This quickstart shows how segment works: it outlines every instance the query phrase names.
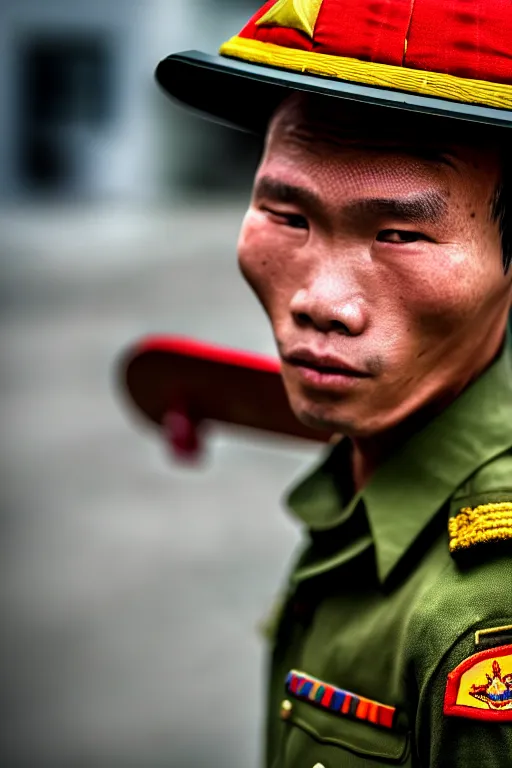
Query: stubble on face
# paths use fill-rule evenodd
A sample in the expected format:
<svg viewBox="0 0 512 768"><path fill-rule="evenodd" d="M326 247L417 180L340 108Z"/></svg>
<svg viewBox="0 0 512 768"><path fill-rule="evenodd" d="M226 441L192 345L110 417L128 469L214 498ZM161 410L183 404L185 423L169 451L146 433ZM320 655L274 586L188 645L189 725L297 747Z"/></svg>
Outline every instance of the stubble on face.
<svg viewBox="0 0 512 768"><path fill-rule="evenodd" d="M291 404L298 417L310 425L357 436L370 436L394 427L423 408L442 408L489 364L499 349L510 304L510 277L502 274L498 227L490 217L491 202L499 176L499 152L480 146L472 134L462 144L454 121L440 129L440 121L391 111L386 114L359 105L350 108L327 99L293 96L279 108L270 125L263 160L256 178L253 200L243 226L239 245L240 267L269 315L283 362L283 376ZM318 386L301 378L287 357L296 348L308 348L343 360L369 375L339 387ZM413 243L381 242L382 232L419 232L421 239ZM286 226L286 216L302 216L308 227Z"/></svg>

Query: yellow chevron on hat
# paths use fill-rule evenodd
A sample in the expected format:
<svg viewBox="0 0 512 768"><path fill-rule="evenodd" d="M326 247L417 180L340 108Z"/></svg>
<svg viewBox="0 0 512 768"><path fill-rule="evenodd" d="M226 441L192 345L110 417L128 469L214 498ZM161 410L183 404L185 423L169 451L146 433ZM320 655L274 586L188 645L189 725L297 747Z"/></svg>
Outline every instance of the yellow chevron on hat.
<svg viewBox="0 0 512 768"><path fill-rule="evenodd" d="M273 7L256 22L257 26L274 26L293 29L304 32L313 40L315 26L319 15L323 0L279 0Z"/></svg>

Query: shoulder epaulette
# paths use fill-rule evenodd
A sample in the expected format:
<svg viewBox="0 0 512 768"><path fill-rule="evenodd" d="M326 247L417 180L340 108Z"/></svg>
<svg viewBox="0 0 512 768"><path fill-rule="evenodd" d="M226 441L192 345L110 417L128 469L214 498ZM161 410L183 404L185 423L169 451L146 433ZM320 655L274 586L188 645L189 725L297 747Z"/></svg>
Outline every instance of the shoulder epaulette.
<svg viewBox="0 0 512 768"><path fill-rule="evenodd" d="M467 506L454 509L449 520L449 534L450 540L449 547L452 554L467 550L474 547L486 544L512 541L512 501L502 501L500 502L484 503L473 507Z"/></svg>

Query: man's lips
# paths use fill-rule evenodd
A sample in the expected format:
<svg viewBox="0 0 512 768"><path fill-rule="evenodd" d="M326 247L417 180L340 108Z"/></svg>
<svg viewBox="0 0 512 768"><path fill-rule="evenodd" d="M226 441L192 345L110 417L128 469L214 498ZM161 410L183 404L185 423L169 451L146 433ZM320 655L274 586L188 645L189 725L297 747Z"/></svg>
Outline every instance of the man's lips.
<svg viewBox="0 0 512 768"><path fill-rule="evenodd" d="M284 361L289 364L296 367L310 369L324 375L347 376L357 378L365 378L372 375L368 372L356 368L345 360L337 356L326 354L318 354L309 349L301 348L292 351L288 354L283 356Z"/></svg>

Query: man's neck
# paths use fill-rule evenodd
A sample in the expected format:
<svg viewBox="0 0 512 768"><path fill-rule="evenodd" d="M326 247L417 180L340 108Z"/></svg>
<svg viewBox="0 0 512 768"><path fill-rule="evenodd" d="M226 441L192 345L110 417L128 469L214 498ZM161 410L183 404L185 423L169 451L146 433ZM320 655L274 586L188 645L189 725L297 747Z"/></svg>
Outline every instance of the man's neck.
<svg viewBox="0 0 512 768"><path fill-rule="evenodd" d="M424 405L409 416L405 420L389 429L367 437L352 437L352 476L354 488L356 492L362 489L369 481L379 466L383 464L387 459L413 436L422 430L431 421L448 407L474 381L487 370L501 352L504 341L503 334L499 344L493 348L487 358L481 358L485 363L464 379L462 378L448 390L443 392L435 399Z"/></svg>
<svg viewBox="0 0 512 768"><path fill-rule="evenodd" d="M394 429L370 438L358 439L352 439L352 475L354 488L356 492L366 486L377 469L410 437L427 424L426 420L420 425L417 420L415 428L406 429L405 423Z"/></svg>
<svg viewBox="0 0 512 768"><path fill-rule="evenodd" d="M382 464L410 437L426 425L427 421L420 425L415 419L415 429L410 425L403 423L396 428L372 437L360 439L352 438L352 475L354 488L356 492L366 486L378 467ZM406 429L407 425L411 428Z"/></svg>

